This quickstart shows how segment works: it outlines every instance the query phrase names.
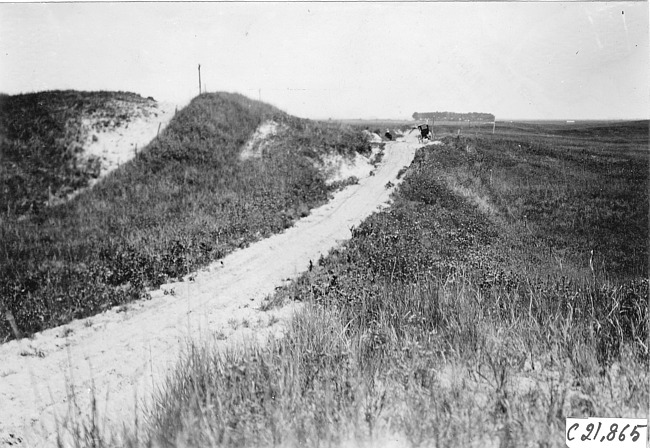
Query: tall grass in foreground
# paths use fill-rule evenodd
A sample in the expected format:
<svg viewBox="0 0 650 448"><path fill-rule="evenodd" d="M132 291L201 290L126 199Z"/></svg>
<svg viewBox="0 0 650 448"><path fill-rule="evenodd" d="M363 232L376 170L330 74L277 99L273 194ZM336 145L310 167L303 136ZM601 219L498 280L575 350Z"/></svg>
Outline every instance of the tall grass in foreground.
<svg viewBox="0 0 650 448"><path fill-rule="evenodd" d="M566 303L552 310L539 307L540 296L533 300L536 311L532 316L520 310L526 308L522 297L512 306L494 302L486 307L478 289L462 280L444 285L433 279L409 287L383 285L374 300L360 304L361 313L348 321L335 310L310 306L295 318L285 338L271 341L265 348L249 347L246 351L221 354L206 347L198 348L179 366L153 416L154 446L383 446L396 439L403 446L563 446L564 418L568 416L644 416L647 409L647 370L631 345L625 345L618 362L603 371L597 357L597 343L589 339L588 326L578 322L582 319L595 321L598 316L563 312ZM362 328L354 324L360 321L367 325Z"/></svg>
<svg viewBox="0 0 650 448"><path fill-rule="evenodd" d="M560 248L554 228L546 226L538 214L524 220L519 211L537 194L535 189L524 191L524 200L502 193L510 189L482 189L479 180L462 184L457 179L475 169L473 156L482 155L494 170L502 168L499 183L518 182L501 164L513 142L449 139L443 147L420 150L390 208L369 218L353 232L352 241L319 261L318 266L272 298L274 304L289 299L306 301L306 307L294 318L283 339L223 352L206 345L194 346L175 371L151 410L147 443L153 446L426 446L444 447L471 446L481 447L564 446L564 421L569 416L646 417L648 408L648 279L623 262L610 274L590 267L583 258L591 240L576 237L575 244ZM553 179L554 163L540 169L537 153L522 150L513 169L527 167L531 185L541 185ZM567 220L580 210L569 205L590 196L569 189L564 196L569 203L562 211ZM648 232L630 221L639 217L629 213L621 218L630 239L643 239L632 231ZM608 242L601 247L601 256L618 255L618 249ZM643 204L640 187L623 200ZM600 222L585 219L585 233ZM580 164L567 171L567 176L582 168Z"/></svg>
<svg viewBox="0 0 650 448"><path fill-rule="evenodd" d="M251 242L282 230L326 200L331 190L314 164L327 152L350 154L371 150L362 134L344 126L334 126L291 117L268 105L233 94L203 94L176 115L164 132L134 159L106 177L102 182L67 203L47 209L27 220L8 217L0 225L0 313L5 310L12 312L20 330L28 334L100 312L107 308L146 296L146 288L155 287L171 279L177 279L205 264ZM268 141L262 158L243 161L239 159L240 151L260 123L269 118L287 126L283 132ZM0 343L11 335L9 324L3 317L0 321Z"/></svg>

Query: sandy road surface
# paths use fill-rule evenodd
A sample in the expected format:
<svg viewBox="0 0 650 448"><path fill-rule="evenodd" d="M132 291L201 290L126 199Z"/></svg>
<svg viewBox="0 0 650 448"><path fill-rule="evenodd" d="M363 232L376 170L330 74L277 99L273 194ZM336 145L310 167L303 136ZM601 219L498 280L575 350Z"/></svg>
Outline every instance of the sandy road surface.
<svg viewBox="0 0 650 448"><path fill-rule="evenodd" d="M337 193L333 199L284 232L237 251L196 274L194 280L166 285L152 293L152 299L130 305L126 311L114 309L97 316L38 334L33 340L14 341L0 346L0 447L19 442L18 446L52 446L55 440L55 415L59 422L88 413L90 396L94 394L102 421L109 425L122 425L122 419L133 421L136 401L144 404L177 361L188 339L199 339L218 331L230 336L224 343L236 340L241 330L233 331L234 322L246 319L254 325L245 325L249 335L264 335L269 314L255 310L265 297L277 287L307 269L310 260L314 260L351 236L350 229L388 201L391 190L384 187L389 181L396 183L397 172L411 162L418 145L415 135L407 135L406 140L387 144L383 160L375 174ZM73 412L70 390L74 390L78 410ZM291 306L278 311L280 318L290 315Z"/></svg>

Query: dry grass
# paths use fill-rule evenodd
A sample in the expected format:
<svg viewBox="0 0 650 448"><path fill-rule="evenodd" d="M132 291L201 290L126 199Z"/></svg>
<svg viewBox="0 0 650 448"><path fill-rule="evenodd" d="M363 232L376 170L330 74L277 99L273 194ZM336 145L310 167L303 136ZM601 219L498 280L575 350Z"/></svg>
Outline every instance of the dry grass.
<svg viewBox="0 0 650 448"><path fill-rule="evenodd" d="M565 417L647 417L649 393L647 242L647 179L640 174L648 170L647 156L631 151L617 153L625 170L593 162L593 148L603 157L597 134L577 150L540 141L521 150L528 140L498 137L447 139L445 146L419 151L390 209L377 213L353 231L352 241L320 260L317 266L270 301L301 300L307 303L283 337L237 351L221 351L207 345L194 346L183 360L152 408L145 445L162 446L488 446L564 446ZM616 228L625 230L625 238L638 244L639 255L626 249L626 243L599 219L620 207L629 212L617 214ZM600 260L588 262L594 232L600 239ZM590 182L606 171L610 182ZM546 157L564 160L560 165Z"/></svg>

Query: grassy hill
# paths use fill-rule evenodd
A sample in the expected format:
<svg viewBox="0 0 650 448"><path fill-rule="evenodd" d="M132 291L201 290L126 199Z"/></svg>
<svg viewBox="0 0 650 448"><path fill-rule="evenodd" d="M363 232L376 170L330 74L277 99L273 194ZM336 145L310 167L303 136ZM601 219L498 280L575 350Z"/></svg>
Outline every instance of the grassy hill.
<svg viewBox="0 0 650 448"><path fill-rule="evenodd" d="M82 150L87 137L87 131L82 125L82 119L97 114L116 120L130 120L130 111L124 109L124 104L136 106L155 103L152 99L146 99L136 94L125 92L82 92L70 91L52 91L9 96L5 95L0 96L0 191L0 217L9 215L38 214L52 197L64 196L75 190L87 185L89 180L97 177L99 173L99 161L94 158L79 159L78 155Z"/></svg>
<svg viewBox="0 0 650 448"><path fill-rule="evenodd" d="M317 123L292 117L271 106L234 94L202 94L176 115L161 135L131 161L109 175L93 188L61 205L45 208L20 220L15 213L6 214L0 226L0 307L12 313L21 332L30 333L93 314L114 305L125 303L143 296L147 287L155 287L170 279L176 279L198 267L252 241L282 230L326 200L331 189L313 162L327 152L346 154L371 151L361 133L344 126ZM63 117L53 121L42 109L52 107L44 100L25 102L37 111L32 119L26 111L8 136L28 142L36 134L35 157L55 153L39 140L45 134L54 142L61 131ZM241 149L260 123L270 119L287 126L286 130L271 140L262 157L243 161L238 157ZM35 180L22 186L27 198L33 185L39 188L45 184L36 171L30 175ZM0 322L0 341L12 335L8 324L3 318ZM56 166L67 173L70 162L67 151ZM13 155L15 161L2 165L31 166L32 159L26 162ZM71 104L66 92L66 99L52 102ZM47 180L59 174L56 168Z"/></svg>

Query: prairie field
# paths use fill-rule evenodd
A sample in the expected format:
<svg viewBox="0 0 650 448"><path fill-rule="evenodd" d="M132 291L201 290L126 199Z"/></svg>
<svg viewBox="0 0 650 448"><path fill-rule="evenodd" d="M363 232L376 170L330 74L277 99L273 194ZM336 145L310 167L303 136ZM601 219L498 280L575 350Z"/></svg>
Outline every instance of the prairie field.
<svg viewBox="0 0 650 448"><path fill-rule="evenodd" d="M179 111L166 129L134 158L73 199L53 206L42 205L49 192L81 188L98 173L77 165L75 155L83 139L70 124L79 121L80 111L101 107L106 97L147 102L135 94L120 93L88 93L69 91L2 97L2 172L3 188L0 205L0 314L11 313L21 335L28 335L103 311L108 308L147 297L147 291L167 281L175 280L228 253L286 228L324 202L341 184L328 185L316 162L329 153L352 158L357 153L370 153L371 147L360 132L345 125L315 122L292 117L269 105L233 93L203 94ZM241 149L265 119L280 123L286 130L269 140L261 157L240 161ZM16 336L8 319L0 319L0 343Z"/></svg>
<svg viewBox="0 0 650 448"><path fill-rule="evenodd" d="M373 215L352 231L352 239L316 262L311 270L267 299L267 309L295 300L304 303L282 338L233 350L218 350L206 343L193 345L168 380L149 413L148 430L128 442L133 446L468 446L564 446L565 417L648 417L648 122L559 126L527 123L499 126L497 132L442 136L442 144L422 147L404 174L391 207ZM89 428L79 432L79 440L107 440Z"/></svg>

